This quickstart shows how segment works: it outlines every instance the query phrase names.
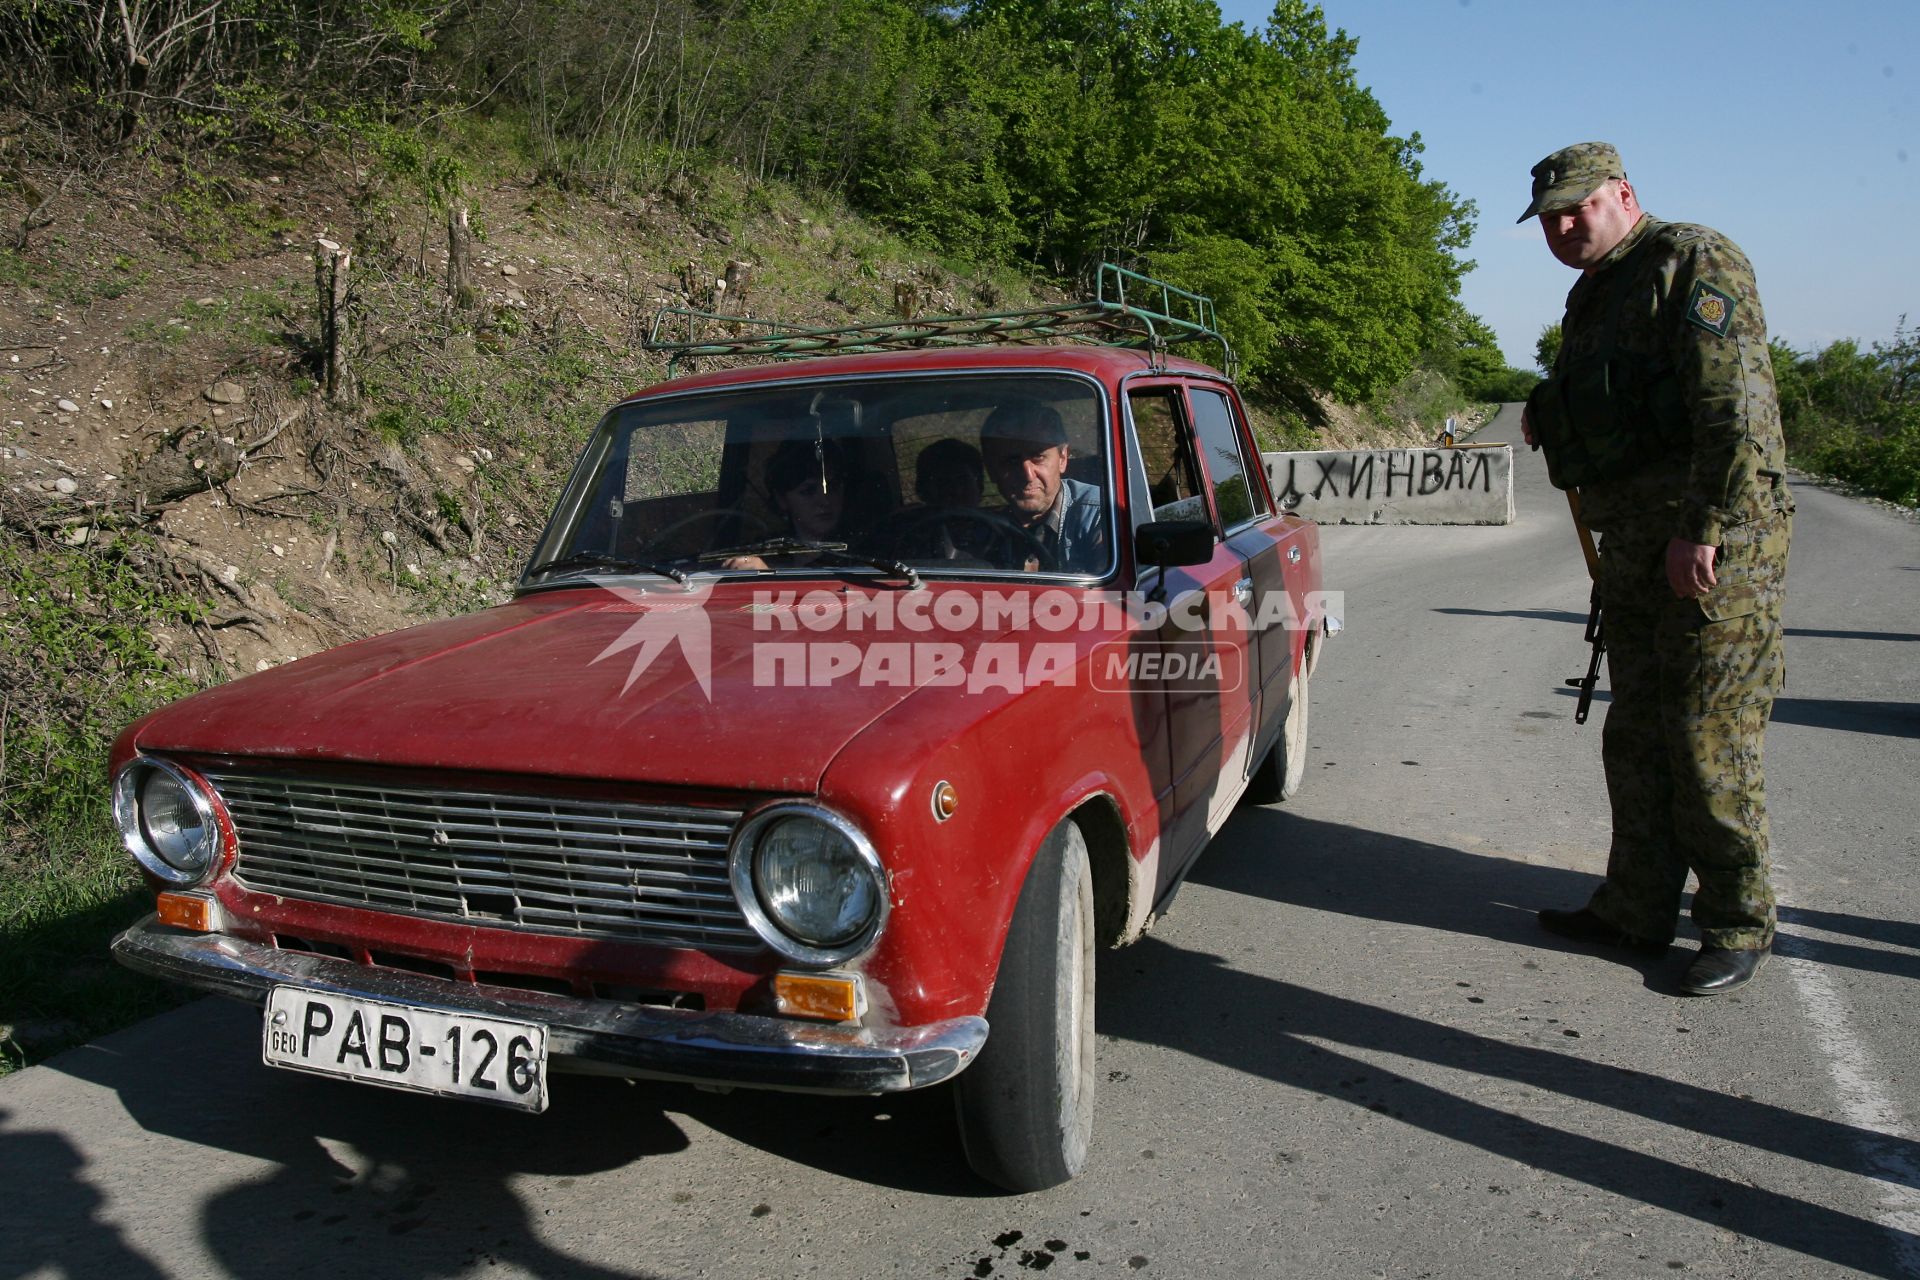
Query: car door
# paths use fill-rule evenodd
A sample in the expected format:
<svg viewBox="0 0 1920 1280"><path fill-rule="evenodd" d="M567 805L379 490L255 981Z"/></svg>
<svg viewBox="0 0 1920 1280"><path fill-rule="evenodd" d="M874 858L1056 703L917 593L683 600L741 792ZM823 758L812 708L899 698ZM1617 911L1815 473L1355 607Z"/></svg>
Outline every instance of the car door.
<svg viewBox="0 0 1920 1280"><path fill-rule="evenodd" d="M1169 380L1128 384L1128 408L1145 471L1154 520L1203 520L1213 525L1216 535L1211 558L1204 563L1150 571L1141 580L1167 609L1152 638L1158 661L1141 666L1141 677L1153 684L1166 710L1172 784L1170 811L1163 823L1158 890L1173 884L1229 812L1248 768L1252 741L1251 679L1254 669L1241 597L1249 591L1247 565L1241 554L1222 537L1196 444L1192 414L1183 383Z"/></svg>
<svg viewBox="0 0 1920 1280"><path fill-rule="evenodd" d="M1246 565L1238 597L1249 618L1250 685L1254 748L1247 766L1255 765L1283 723L1297 633L1298 603L1288 599L1287 554L1299 558L1300 550L1283 544L1252 438L1237 404L1225 385L1193 384L1187 393L1207 486L1227 545Z"/></svg>

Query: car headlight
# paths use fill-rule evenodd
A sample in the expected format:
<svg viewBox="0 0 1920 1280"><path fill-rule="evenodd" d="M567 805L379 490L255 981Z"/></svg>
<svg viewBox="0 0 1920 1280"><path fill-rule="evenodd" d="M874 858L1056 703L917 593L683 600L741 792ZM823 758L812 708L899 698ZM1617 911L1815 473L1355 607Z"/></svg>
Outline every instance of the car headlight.
<svg viewBox="0 0 1920 1280"><path fill-rule="evenodd" d="M219 838L212 800L185 772L162 760L142 757L124 766L114 780L113 811L125 846L146 870L172 885L192 885L204 879L213 867Z"/></svg>
<svg viewBox="0 0 1920 1280"><path fill-rule="evenodd" d="M836 813L816 806L795 803L770 806L749 818L736 835L731 867L734 891L750 923L769 945L789 958L811 965L833 965L861 953L877 934L887 910L887 890L883 867L870 842L856 826Z"/></svg>

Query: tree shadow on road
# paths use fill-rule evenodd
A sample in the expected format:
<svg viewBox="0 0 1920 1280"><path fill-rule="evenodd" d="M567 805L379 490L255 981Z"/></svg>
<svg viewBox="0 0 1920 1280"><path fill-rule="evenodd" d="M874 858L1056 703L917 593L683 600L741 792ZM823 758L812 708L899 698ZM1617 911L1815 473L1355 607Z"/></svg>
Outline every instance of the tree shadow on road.
<svg viewBox="0 0 1920 1280"><path fill-rule="evenodd" d="M1506 1041L1232 968L1219 956L1188 952L1150 936L1101 994L1100 1030L1107 1034L1162 1046L1391 1116L1409 1125L1620 1196L1874 1275L1897 1276L1920 1248L1920 1236L1578 1131L1515 1115L1416 1080L1383 1074L1379 1062L1342 1053L1329 1044L1499 1079L1844 1173L1920 1189L1920 1144L1767 1103L1565 1053ZM1257 833L1218 849L1193 875L1195 883L1320 910L1531 945L1555 945L1514 902L1568 900L1591 877L1264 810L1245 810L1233 820ZM1352 1089L1354 1077L1368 1077L1369 1089Z"/></svg>
<svg viewBox="0 0 1920 1280"><path fill-rule="evenodd" d="M1778 697L1774 702L1770 722L1839 731L1909 738L1920 737L1920 704L1891 701ZM1597 689L1592 698L1596 704L1610 704L1610 692ZM1555 692L1566 697L1578 697L1577 690L1559 687Z"/></svg>
<svg viewBox="0 0 1920 1280"><path fill-rule="evenodd" d="M586 1178L689 1146L674 1116L686 1116L749 1147L850 1180L933 1195L986 1198L1003 1194L968 1172L955 1129L951 1095L942 1088L882 1097L831 1097L742 1090L719 1095L676 1083L555 1075L549 1112L532 1115L270 1069L259 1062L259 1012L234 1002L208 998L169 1015L162 1049L137 1056L120 1050L129 1032L55 1058L47 1068L110 1090L145 1132L262 1161L269 1172L223 1188L201 1207L203 1242L230 1275L281 1279L311 1271L315 1259L367 1258L369 1274L450 1275L501 1262L541 1275L596 1280L647 1280L645 1270L612 1270L557 1252L542 1230L541 1180ZM621 1202L608 1221L686 1221L691 1239L716 1208L661 1178L641 1178L649 1202ZM83 1180L33 1178L20 1188L41 1221L85 1221L102 1195ZM106 1231L76 1241L74 1274L149 1274L112 1264L119 1243ZM25 1136L0 1130L0 1197L14 1189L5 1166ZM561 1229L576 1234L588 1225L575 1221Z"/></svg>
<svg viewBox="0 0 1920 1280"><path fill-rule="evenodd" d="M153 1044L151 1030L135 1029L60 1056L45 1067L111 1091L145 1132L248 1157L268 1166L259 1176L229 1181L199 1205L198 1230L223 1275L280 1279L312 1272L416 1276L462 1275L499 1261L539 1275L597 1280L647 1280L648 1271L609 1269L557 1252L539 1229L541 1180L568 1181L687 1146L686 1138L663 1113L635 1105L623 1081L578 1078L555 1090L556 1106L544 1115L524 1114L272 1070L258 1062L258 1011L211 998L162 1017L178 1024L158 1052L128 1053L121 1048L132 1035ZM79 1182L47 1186L18 1165L21 1179L0 1176L12 1213L26 1199L35 1215L75 1218L100 1191ZM119 1275L113 1238L77 1241L70 1275ZM671 1201L655 1206L623 1205L620 1214L645 1212L664 1218L681 1209ZM12 1134L0 1134L1 1167L11 1162Z"/></svg>
<svg viewBox="0 0 1920 1280"><path fill-rule="evenodd" d="M1920 924L1828 911L1814 910L1783 904L1777 909L1781 930L1776 936L1775 954L1904 978L1920 980ZM1804 928L1859 937L1880 946L1866 946L1811 937L1796 931Z"/></svg>
<svg viewBox="0 0 1920 1280"><path fill-rule="evenodd" d="M1475 617L1528 619L1584 626L1589 615L1566 610L1544 609L1518 609L1496 610L1462 607L1436 607L1432 611L1440 614ZM1807 639L1828 639L1903 642L1920 641L1920 633L1870 631L1853 629L1806 628L1789 626L1783 629L1786 636Z"/></svg>
<svg viewBox="0 0 1920 1280"><path fill-rule="evenodd" d="M1859 916L1851 914L1783 905L1778 909L1781 923L1854 936L1882 944L1920 950L1920 923Z"/></svg>
<svg viewBox="0 0 1920 1280"><path fill-rule="evenodd" d="M1562 867L1472 853L1403 836L1305 818L1283 809L1243 807L1231 820L1221 838L1195 865L1189 881L1249 896L1287 902L1305 908L1562 950L1581 951L1539 931L1535 915L1542 906L1580 906L1592 892L1597 877ZM1266 850L1265 855L1248 855L1248 847Z"/></svg>
<svg viewBox="0 0 1920 1280"><path fill-rule="evenodd" d="M1503 940L1548 949L1589 953L1641 971L1651 989L1674 993L1663 977L1667 959L1646 959L1630 953L1588 949L1541 933L1534 917L1541 906L1575 907L1587 901L1596 878L1561 868L1478 855L1389 834L1311 821L1280 810L1247 810L1234 820L1243 825L1270 828L1255 839L1277 849L1319 851L1311 866L1295 859L1279 877L1260 859L1233 856L1228 840L1198 861L1190 881L1252 896L1273 897L1307 908ZM1781 905L1775 951L1779 956L1920 980L1920 925ZM1796 931L1802 927L1846 934L1913 951L1905 953L1811 937ZM1392 885L1418 885L1444 866L1446 892L1391 892Z"/></svg>
<svg viewBox="0 0 1920 1280"><path fill-rule="evenodd" d="M65 1136L53 1131L0 1128L0 1200L8 1209L0 1221L0 1276L56 1274L72 1277L99 1275L121 1280L162 1280L166 1273L132 1243L102 1211L107 1199L85 1176L87 1161ZM10 1111L0 1107L0 1126L12 1118Z"/></svg>
<svg viewBox="0 0 1920 1280"><path fill-rule="evenodd" d="M1910 738L1920 737L1920 704L1879 700L1776 698L1771 722L1850 732Z"/></svg>
<svg viewBox="0 0 1920 1280"><path fill-rule="evenodd" d="M1584 626L1588 619L1588 614L1564 610L1539 609L1495 610L1461 607L1435 607L1432 612L1450 615L1480 617L1520 618Z"/></svg>

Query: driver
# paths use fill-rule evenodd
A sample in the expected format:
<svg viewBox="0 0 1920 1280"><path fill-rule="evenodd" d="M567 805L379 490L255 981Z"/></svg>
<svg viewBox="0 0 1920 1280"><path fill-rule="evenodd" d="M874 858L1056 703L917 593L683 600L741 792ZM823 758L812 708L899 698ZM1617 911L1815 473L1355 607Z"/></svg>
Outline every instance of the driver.
<svg viewBox="0 0 1920 1280"><path fill-rule="evenodd" d="M1003 403L990 414L980 431L984 467L1008 505L1001 514L1033 541L1031 546L1014 548L1016 557L1023 555L1027 571L1045 568L1067 572L1093 572L1104 568L1109 561L1104 506L1099 487L1065 476L1070 454L1067 433L1057 410L1040 402L1022 399Z"/></svg>

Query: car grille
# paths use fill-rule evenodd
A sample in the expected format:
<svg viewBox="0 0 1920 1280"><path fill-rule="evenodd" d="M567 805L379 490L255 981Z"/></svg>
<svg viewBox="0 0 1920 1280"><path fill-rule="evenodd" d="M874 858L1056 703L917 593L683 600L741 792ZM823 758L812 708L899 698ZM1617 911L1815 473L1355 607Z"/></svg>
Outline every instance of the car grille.
<svg viewBox="0 0 1920 1280"><path fill-rule="evenodd" d="M226 804L238 835L237 879L254 890L454 921L676 946L745 950L760 946L729 888L727 846L738 811L327 781L278 775L206 774Z"/></svg>

